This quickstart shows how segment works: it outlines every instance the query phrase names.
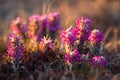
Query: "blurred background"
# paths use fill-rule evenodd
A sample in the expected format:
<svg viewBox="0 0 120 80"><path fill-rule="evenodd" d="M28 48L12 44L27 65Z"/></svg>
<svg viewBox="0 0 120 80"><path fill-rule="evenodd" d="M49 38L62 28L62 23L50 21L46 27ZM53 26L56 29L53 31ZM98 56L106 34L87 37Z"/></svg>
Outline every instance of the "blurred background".
<svg viewBox="0 0 120 80"><path fill-rule="evenodd" d="M29 16L33 15L34 14L38 14L43 15L49 12L59 12L61 17L61 23L63 28L66 28L70 26L70 25L74 25L75 21L76 18L80 18L82 16L87 17L91 19L93 24L92 28L97 28L101 30L105 33L105 42L104 47L107 51L111 52L120 52L119 47L120 49L120 0L0 0L0 49L1 47L0 53L3 47L3 46L6 42L8 34L10 31L10 27L9 25L11 20L15 19L18 16L22 17L24 21L27 21Z"/></svg>

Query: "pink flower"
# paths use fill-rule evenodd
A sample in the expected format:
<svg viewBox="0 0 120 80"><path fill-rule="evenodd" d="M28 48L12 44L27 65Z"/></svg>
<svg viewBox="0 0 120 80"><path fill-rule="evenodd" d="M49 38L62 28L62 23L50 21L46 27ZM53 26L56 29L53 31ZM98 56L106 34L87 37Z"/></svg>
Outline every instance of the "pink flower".
<svg viewBox="0 0 120 80"><path fill-rule="evenodd" d="M73 44L76 40L76 35L75 37L76 33L75 31L72 27L71 25L70 28L66 29L67 30L62 30L60 35L60 39L61 38L63 43L69 44Z"/></svg>
<svg viewBox="0 0 120 80"><path fill-rule="evenodd" d="M104 56L96 56L96 55L92 58L91 63L92 65L96 67L103 66L107 66L108 61L107 60Z"/></svg>
<svg viewBox="0 0 120 80"><path fill-rule="evenodd" d="M68 61L72 63L80 62L80 57L81 55L77 49L74 49L74 51L68 52L66 53L65 57L65 61L68 62Z"/></svg>
<svg viewBox="0 0 120 80"><path fill-rule="evenodd" d="M45 37L41 39L40 44L40 45L47 46L52 49L54 49L54 46L51 38L50 37L48 38Z"/></svg>
<svg viewBox="0 0 120 80"><path fill-rule="evenodd" d="M103 42L104 38L104 34L102 33L103 32L97 29L94 29L91 33L88 39L89 39L90 42L94 44L95 43Z"/></svg>

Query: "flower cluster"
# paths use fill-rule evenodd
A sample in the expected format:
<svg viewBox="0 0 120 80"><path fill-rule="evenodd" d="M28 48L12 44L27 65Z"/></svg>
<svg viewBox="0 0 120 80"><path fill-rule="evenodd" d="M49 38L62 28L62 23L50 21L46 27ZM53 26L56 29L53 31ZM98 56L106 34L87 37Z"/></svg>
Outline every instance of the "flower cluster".
<svg viewBox="0 0 120 80"><path fill-rule="evenodd" d="M102 50L103 49L102 44L104 41L104 36L103 32L97 29L96 29L92 31L91 32L91 28L92 24L90 19L82 17L81 19L77 19L76 22L76 26L73 28L71 25L68 29L64 30L61 31L60 37L64 45L64 47L66 51L65 61L68 61L72 63L75 62L87 62L87 61L91 63L94 67L95 65L93 63L97 64L96 63L96 59L97 59L100 61L97 63L101 64L98 66L106 66L107 62L103 60L99 60L104 57L100 57L98 56L101 56ZM77 47L77 52L71 51L72 50L76 49ZM89 43L91 44L86 45L84 44ZM86 47L89 45L91 45L90 47ZM97 54L98 57L96 57L95 55ZM95 44L97 45L94 45ZM105 64L102 64L103 63Z"/></svg>
<svg viewBox="0 0 120 80"><path fill-rule="evenodd" d="M90 19L82 17L81 18L76 20L76 24L75 27L70 26L68 29L64 30L61 31L60 36L61 39L63 44L65 44L64 47L66 50L65 61L68 62L68 61L72 63L80 62L84 62L92 60L92 64L94 63L96 58L100 58L98 57L95 56L96 54L97 52L97 56L99 56L99 52L100 53L102 52L102 48L100 43L103 43L104 39L104 36L101 30L96 29L92 31L91 30L92 23ZM54 49L54 45L53 44L52 39L45 37L42 40L43 35L47 33L51 34L52 32L52 35L56 33L53 32L56 32L60 27L60 18L59 13L55 12L57 13L49 13L45 15L41 16L37 14L30 17L29 18L29 26L27 32L29 38L31 38L31 41L36 43L36 41L36 40L40 41L39 44L39 50L44 51L45 51L46 47L48 47L53 50ZM24 27L22 27L23 25L22 21L20 17L18 17L14 22L13 20L14 26L13 24L11 28L12 30L15 34L20 34ZM89 51L84 52L84 55L82 52L89 47L83 46L86 48L84 49L82 48L84 47L80 45L84 45L87 42L92 43L89 45L98 44L100 45L94 46L91 48L87 50ZM12 52L14 48L11 47L12 50L10 54L12 55L15 52ZM21 50L19 49L18 51L16 47L16 51L17 50L19 54ZM27 30L25 28L25 30L23 32ZM36 44L36 48L37 48L37 44ZM95 57L95 59L94 60L94 55ZM103 60L98 60L101 61ZM30 44L32 44L31 42ZM10 53L10 50L9 51Z"/></svg>
<svg viewBox="0 0 120 80"><path fill-rule="evenodd" d="M66 30L61 31L60 38L61 36L62 42L71 44L72 43L73 43L77 40L81 41L83 44L87 39L88 41L89 34L90 36L91 28L91 20L90 20L86 18L81 17L83 18L79 19L77 19L76 22L76 27L74 28L71 27L69 28L65 31Z"/></svg>
<svg viewBox="0 0 120 80"><path fill-rule="evenodd" d="M61 26L60 25L60 18L59 13L55 12L56 13L49 13L45 15L39 16L41 15L34 15L29 18L30 25L28 29L28 35L31 37L35 37L36 36L38 40L40 40L42 36L48 33L51 35L52 38L58 30L59 30Z"/></svg>
<svg viewBox="0 0 120 80"><path fill-rule="evenodd" d="M60 22L60 16L58 12L53 12L55 13L50 13L43 15L36 14L29 17L29 24L26 24L25 21L24 23L20 17L17 17L15 21L14 19L11 23L11 27L12 33L14 33L18 35L23 35L25 37L34 38L38 40L38 41L44 36L47 34L51 34L50 35L52 38L56 36L55 35L60 28L61 27Z"/></svg>
<svg viewBox="0 0 120 80"><path fill-rule="evenodd" d="M24 23L20 17L19 17L15 20L12 21L11 26L12 33L9 35L8 42L8 46L7 55L10 59L10 62L15 71L18 70L18 72L21 71L32 74L36 74L36 71L39 70L45 71L46 74L47 69L56 70L57 68L58 72L60 70L66 69L66 67L70 66L69 69L72 70L72 68L75 72L76 67L78 69L85 67L86 68L91 66L98 67L106 67L108 64L107 58L104 58L106 57L102 55L103 51L104 36L103 32L97 29L91 30L92 24L91 20L87 18L83 17L79 19L76 20L75 27L71 26L65 30L62 30L59 37L55 38L55 36L57 32L60 28L60 17L59 13L55 12L57 13L49 13L45 15L41 15L37 14L29 17L29 21L28 24ZM24 70L20 70L23 69L24 66ZM60 36L60 41L59 39Z"/></svg>

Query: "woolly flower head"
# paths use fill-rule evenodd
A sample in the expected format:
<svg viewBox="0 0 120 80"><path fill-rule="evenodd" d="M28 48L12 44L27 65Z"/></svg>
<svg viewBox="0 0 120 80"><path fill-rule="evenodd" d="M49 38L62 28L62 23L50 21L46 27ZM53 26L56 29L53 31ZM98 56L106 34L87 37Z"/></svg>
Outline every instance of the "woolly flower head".
<svg viewBox="0 0 120 80"><path fill-rule="evenodd" d="M77 49L74 49L74 50L66 53L65 57L65 61L68 62L74 63L79 62L80 62L80 57L81 55Z"/></svg>
<svg viewBox="0 0 120 80"><path fill-rule="evenodd" d="M8 55L11 57L16 57L18 59L22 58L24 54L24 47L22 41L21 42L22 37L15 35L17 34L12 33L9 35L8 46Z"/></svg>
<svg viewBox="0 0 120 80"><path fill-rule="evenodd" d="M86 38L88 38L91 31L91 24L92 24L90 19L82 17L81 19L77 19L76 22L76 28L75 29L77 34L77 38L79 38L84 41L88 39Z"/></svg>
<svg viewBox="0 0 120 80"><path fill-rule="evenodd" d="M92 23L90 19L83 17L80 18L82 19L77 19L76 22L76 27L81 27L79 28L83 29L91 28Z"/></svg>
<svg viewBox="0 0 120 80"><path fill-rule="evenodd" d="M41 47L46 47L47 45L50 49L54 49L54 46L51 38L50 37L46 38L48 37L43 37L45 38L41 39L40 44Z"/></svg>
<svg viewBox="0 0 120 80"><path fill-rule="evenodd" d="M103 66L107 66L107 62L108 63L106 58L103 56L97 56L95 55L92 59L91 61L92 65L96 67Z"/></svg>
<svg viewBox="0 0 120 80"><path fill-rule="evenodd" d="M8 54L10 57L14 57L15 53L14 48L15 50L15 47L16 35L13 33L9 35L8 46L8 51L7 49Z"/></svg>
<svg viewBox="0 0 120 80"><path fill-rule="evenodd" d="M71 27L65 30L62 30L60 35L60 39L61 38L63 43L69 44L73 44L76 40L76 35L75 37L76 33L72 27L73 26L69 26Z"/></svg>
<svg viewBox="0 0 120 80"><path fill-rule="evenodd" d="M94 44L101 42L104 40L104 36L103 32L97 29L96 29L92 30L92 31L88 39L89 39L90 42Z"/></svg>

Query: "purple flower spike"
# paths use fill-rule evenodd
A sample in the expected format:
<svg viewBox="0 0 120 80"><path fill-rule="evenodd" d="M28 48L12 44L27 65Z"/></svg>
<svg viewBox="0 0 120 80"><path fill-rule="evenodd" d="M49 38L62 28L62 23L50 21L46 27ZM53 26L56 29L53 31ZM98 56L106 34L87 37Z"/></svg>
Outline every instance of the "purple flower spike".
<svg viewBox="0 0 120 80"><path fill-rule="evenodd" d="M42 15L40 18L41 27L43 27L47 28L48 25L47 20L47 15Z"/></svg>
<svg viewBox="0 0 120 80"><path fill-rule="evenodd" d="M55 12L57 13L49 13L47 16L48 21L47 22L48 24L47 29L48 31L52 31L55 32L56 31L61 27L60 22L60 17L59 13Z"/></svg>
<svg viewBox="0 0 120 80"><path fill-rule="evenodd" d="M47 15L42 15L40 18L40 24L38 28L37 36L37 40L40 41L44 34L46 34L46 30L48 25L47 20Z"/></svg>
<svg viewBox="0 0 120 80"><path fill-rule="evenodd" d="M67 52L65 56L65 61L68 62L75 63L80 62L80 57L81 55L77 49L73 49L75 50L71 52Z"/></svg>
<svg viewBox="0 0 120 80"><path fill-rule="evenodd" d="M88 27L86 28L91 28L92 24L91 20L87 18L83 17L80 18L82 19L77 19L76 22L76 27L80 27L83 28Z"/></svg>
<svg viewBox="0 0 120 80"><path fill-rule="evenodd" d="M22 38L21 37L16 35L17 34L12 33L9 35L8 46L8 51L7 51L9 56L17 59L17 60L22 58L24 55L24 47L21 41Z"/></svg>
<svg viewBox="0 0 120 80"><path fill-rule="evenodd" d="M107 60L104 56L96 56L96 55L92 58L91 63L94 67L101 67L99 66L103 67L101 66L107 66L108 61Z"/></svg>
<svg viewBox="0 0 120 80"><path fill-rule="evenodd" d="M28 34L28 37L32 39L33 38L36 36L39 36L37 34L38 32L37 31L39 30L40 24L40 16L38 15L34 15L30 17L29 16L29 21L30 21L27 34Z"/></svg>
<svg viewBox="0 0 120 80"><path fill-rule="evenodd" d="M7 49L8 54L10 57L14 57L15 53L15 43L14 45L15 41L15 37L16 35L12 33L12 34L9 35L8 46L8 51Z"/></svg>
<svg viewBox="0 0 120 80"><path fill-rule="evenodd" d="M102 33L103 32L97 29L94 29L91 33L89 37L90 38L88 38L91 43L96 44L104 41L104 34Z"/></svg>
<svg viewBox="0 0 120 80"><path fill-rule="evenodd" d="M81 19L77 19L76 22L76 28L77 38L78 38L84 42L86 40L87 40L91 31L91 26L92 24L90 19L82 17Z"/></svg>
<svg viewBox="0 0 120 80"><path fill-rule="evenodd" d="M54 23L52 24L56 27L51 30L56 31L59 29L60 29L61 25L60 24L60 16L58 12L54 13L53 12L54 19Z"/></svg>
<svg viewBox="0 0 120 80"><path fill-rule="evenodd" d="M69 44L73 44L76 40L76 35L75 37L76 33L72 27L72 26L66 30L62 30L60 35L60 39L61 38L63 43Z"/></svg>
<svg viewBox="0 0 120 80"><path fill-rule="evenodd" d="M27 23L23 23L21 27L21 31L24 35L27 31L28 29L28 27Z"/></svg>
<svg viewBox="0 0 120 80"><path fill-rule="evenodd" d="M24 38L20 36L17 36L16 41L16 49L15 47L16 55L15 56L17 60L19 60L23 58L24 56L24 48L25 50L23 43L20 41Z"/></svg>

